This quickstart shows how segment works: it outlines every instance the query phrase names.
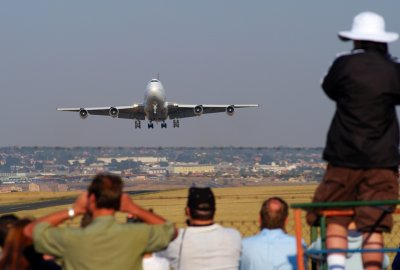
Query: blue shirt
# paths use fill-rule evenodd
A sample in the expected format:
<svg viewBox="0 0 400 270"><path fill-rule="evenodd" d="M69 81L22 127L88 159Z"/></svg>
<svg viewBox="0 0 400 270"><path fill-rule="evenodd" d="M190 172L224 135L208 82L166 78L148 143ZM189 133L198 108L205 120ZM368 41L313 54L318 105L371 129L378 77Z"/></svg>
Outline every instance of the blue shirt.
<svg viewBox="0 0 400 270"><path fill-rule="evenodd" d="M275 229L271 230L267 229L263 229L260 233L254 236L246 238L242 240L242 251L240 263L240 270L288 270L297 269L296 256L297 253L296 248L296 241L295 237L288 235L281 229Z"/></svg>

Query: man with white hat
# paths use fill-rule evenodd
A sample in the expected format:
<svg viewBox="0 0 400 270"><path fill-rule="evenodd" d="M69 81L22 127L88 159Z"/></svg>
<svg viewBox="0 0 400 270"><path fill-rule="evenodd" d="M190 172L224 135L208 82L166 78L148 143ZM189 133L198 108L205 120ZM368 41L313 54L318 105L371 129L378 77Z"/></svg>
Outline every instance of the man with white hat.
<svg viewBox="0 0 400 270"><path fill-rule="evenodd" d="M339 38L344 41L352 40L355 48L348 54L339 56L332 65L323 82L322 87L327 96L336 103L336 111L328 133L326 146L324 150L323 158L329 163L323 180L316 191L312 201L316 202L359 201L398 200L398 165L400 160L399 149L399 129L395 106L400 103L400 78L395 61L391 57L388 52L388 43L393 42L398 39L398 34L385 31L385 22L381 16L372 12L362 12L355 17L351 31L345 31L339 32ZM363 233L364 239L363 248L370 249L378 249L383 247L383 241L382 232L389 232L392 227L391 207L356 207L354 217L328 217L327 238L327 249L347 249L347 227L351 221L355 221L358 230ZM364 269L374 270L382 269L383 254L378 252L371 252L362 254ZM328 265L330 270L344 270L346 258L344 253L330 253L328 257ZM317 218L315 213L309 211L307 219L310 224L316 224Z"/></svg>

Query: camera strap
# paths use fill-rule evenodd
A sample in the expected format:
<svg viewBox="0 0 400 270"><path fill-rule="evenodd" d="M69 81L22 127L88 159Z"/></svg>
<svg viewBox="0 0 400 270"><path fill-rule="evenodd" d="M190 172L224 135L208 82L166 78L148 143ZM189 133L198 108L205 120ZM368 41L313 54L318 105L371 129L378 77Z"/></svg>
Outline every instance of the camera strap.
<svg viewBox="0 0 400 270"><path fill-rule="evenodd" d="M180 270L182 257L183 245L184 240L187 228L186 228L183 230L181 242L179 248L178 258L177 269L175 270Z"/></svg>

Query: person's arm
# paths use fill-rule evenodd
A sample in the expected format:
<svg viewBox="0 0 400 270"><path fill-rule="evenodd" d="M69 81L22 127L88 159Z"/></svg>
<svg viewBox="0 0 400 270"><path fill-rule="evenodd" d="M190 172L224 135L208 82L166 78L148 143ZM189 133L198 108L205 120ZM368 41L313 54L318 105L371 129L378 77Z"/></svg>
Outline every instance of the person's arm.
<svg viewBox="0 0 400 270"><path fill-rule="evenodd" d="M131 198L128 194L124 193L121 197L121 201L120 210L122 212L127 213L139 219L148 224L154 225L161 224L165 224L167 220L160 216L141 207L133 202ZM174 235L172 239L175 239L177 235L177 231L175 228L175 232Z"/></svg>
<svg viewBox="0 0 400 270"><path fill-rule="evenodd" d="M41 223L47 223L51 225L53 227L57 226L70 218L68 214L68 210L66 209L64 210L58 211L43 217L39 218L36 220L27 225L24 229L24 234L28 237L32 239L33 237L33 233L36 226L37 225ZM78 197L73 206L74 211L76 216L80 215L85 213L87 208L87 193L85 192Z"/></svg>
<svg viewBox="0 0 400 270"><path fill-rule="evenodd" d="M395 103L396 105L400 105L400 60L398 59L397 59L395 64L396 66L397 83L397 88L394 94Z"/></svg>
<svg viewBox="0 0 400 270"><path fill-rule="evenodd" d="M343 71L342 63L342 59L338 57L333 63L328 72L324 78L322 83L322 87L325 93L328 97L334 101L337 101L340 95L339 91L338 90L338 81L340 80L341 74Z"/></svg>
<svg viewBox="0 0 400 270"><path fill-rule="evenodd" d="M134 203L129 195L124 193L121 198L121 202L120 209L121 212L127 213L139 219L148 224L163 224L167 221L162 217L145 209Z"/></svg>

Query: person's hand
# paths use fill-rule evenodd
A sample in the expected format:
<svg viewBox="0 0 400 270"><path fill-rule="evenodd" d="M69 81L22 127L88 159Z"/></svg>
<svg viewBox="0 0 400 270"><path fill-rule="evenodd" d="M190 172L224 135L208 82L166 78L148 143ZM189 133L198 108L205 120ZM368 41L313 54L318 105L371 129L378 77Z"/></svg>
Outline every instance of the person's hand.
<svg viewBox="0 0 400 270"><path fill-rule="evenodd" d="M88 196L87 192L85 192L78 196L78 197L75 202L73 206L74 212L75 210L75 215L85 214L87 212L88 208Z"/></svg>
<svg viewBox="0 0 400 270"><path fill-rule="evenodd" d="M126 213L128 213L134 216L136 215L135 211L138 207L132 200L130 196L128 194L124 193L123 193L121 197L120 206L120 211Z"/></svg>

